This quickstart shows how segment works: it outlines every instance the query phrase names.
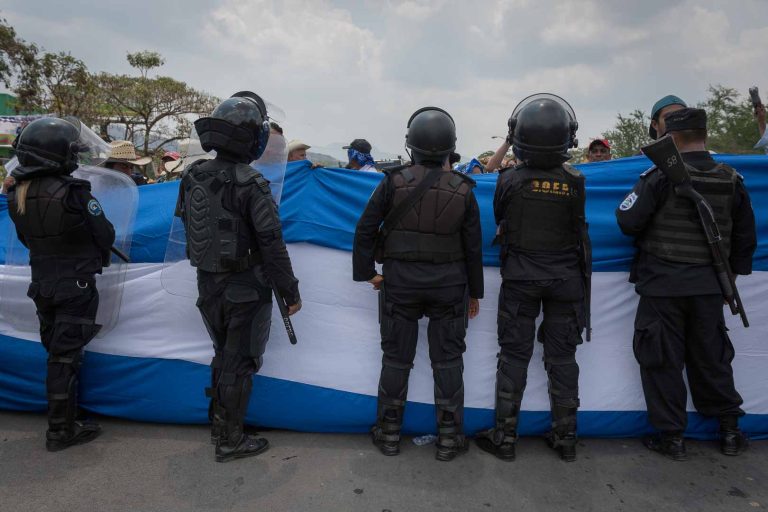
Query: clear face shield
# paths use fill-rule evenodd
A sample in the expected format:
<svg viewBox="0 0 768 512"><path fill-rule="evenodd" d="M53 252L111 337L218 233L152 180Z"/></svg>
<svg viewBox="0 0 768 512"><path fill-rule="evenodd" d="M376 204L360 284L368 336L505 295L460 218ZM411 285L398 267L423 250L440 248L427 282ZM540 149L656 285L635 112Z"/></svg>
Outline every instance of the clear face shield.
<svg viewBox="0 0 768 512"><path fill-rule="evenodd" d="M106 162L110 155L111 151L111 146L92 130L78 119L71 116L67 116L62 118L77 128L79 135L78 139L76 143L78 147L78 164L83 165L98 166ZM18 158L14 156L5 166L8 175L19 166Z"/></svg>

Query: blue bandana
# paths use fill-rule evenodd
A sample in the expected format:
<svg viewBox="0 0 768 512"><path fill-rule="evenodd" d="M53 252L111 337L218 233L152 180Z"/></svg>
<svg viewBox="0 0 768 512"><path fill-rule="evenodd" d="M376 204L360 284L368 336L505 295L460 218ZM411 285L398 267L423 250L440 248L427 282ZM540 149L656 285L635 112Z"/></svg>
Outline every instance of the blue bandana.
<svg viewBox="0 0 768 512"><path fill-rule="evenodd" d="M374 166L375 164L374 160L371 155L367 153L363 153L351 148L350 147L347 151L349 161L355 160L361 167L368 165Z"/></svg>
<svg viewBox="0 0 768 512"><path fill-rule="evenodd" d="M475 158L471 159L468 163L459 165L455 170L463 174L467 175L472 174L473 169L476 167L480 167L482 173L484 170L484 166Z"/></svg>

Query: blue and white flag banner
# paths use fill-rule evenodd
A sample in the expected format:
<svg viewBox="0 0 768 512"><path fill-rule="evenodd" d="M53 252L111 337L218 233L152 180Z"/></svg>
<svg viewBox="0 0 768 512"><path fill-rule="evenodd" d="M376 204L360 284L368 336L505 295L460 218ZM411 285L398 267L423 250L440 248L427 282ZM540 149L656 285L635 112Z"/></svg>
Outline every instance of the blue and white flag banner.
<svg viewBox="0 0 768 512"><path fill-rule="evenodd" d="M356 221L382 175L341 169L312 169L307 161L289 164L280 211L285 235L305 306L292 320L300 342L290 346L275 307L272 330L262 369L255 379L247 421L262 426L321 432L366 432L374 420L377 386L381 361L376 294L367 283L354 283L351 278L351 249ZM183 423L206 423L208 405L203 390L210 382L209 365L214 350L192 298L172 295L163 288L160 277L179 182L140 187L139 205L119 321L112 331L88 344L82 375L81 405L97 413L145 421ZM588 217L594 249L593 302L593 342L581 345L576 356L581 367L579 429L583 436L636 436L649 431L638 367L632 352L633 320L638 298L626 276L634 250L630 239L619 233L613 212L649 164L644 156L581 166L588 183ZM752 326L745 330L737 317L725 316L737 354L732 365L747 415L741 425L754 437L768 437L768 221L768 157L716 155L744 175L757 217L759 245L752 275L739 278L738 283ZM496 175L481 175L476 190L483 222L486 293L479 316L470 322L465 359L466 427L469 434L492 425L497 344L496 307L499 286L498 251L490 245L495 229L491 208ZM15 331L7 320L0 318L0 409L44 411L46 355L36 334ZM411 433L434 432L433 384L426 343L426 324L422 320L418 353L410 382L404 429ZM541 346L538 342L531 362L520 427L522 435L540 434L549 428L549 406ZM690 413L689 435L710 438L718 428L715 421ZM5 246L11 226L4 197L0 201L0 263L5 262Z"/></svg>

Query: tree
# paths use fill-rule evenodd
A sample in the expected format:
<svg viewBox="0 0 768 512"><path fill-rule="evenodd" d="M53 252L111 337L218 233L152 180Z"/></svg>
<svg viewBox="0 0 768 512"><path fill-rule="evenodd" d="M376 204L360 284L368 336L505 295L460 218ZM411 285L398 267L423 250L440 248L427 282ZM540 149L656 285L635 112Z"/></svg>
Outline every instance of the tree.
<svg viewBox="0 0 768 512"><path fill-rule="evenodd" d="M78 117L87 124L92 124L96 119L96 90L92 77L84 63L70 54L63 52L55 54L46 52L36 63L34 73L35 95L20 98L20 103L26 110L52 113L62 116L70 115Z"/></svg>
<svg viewBox="0 0 768 512"><path fill-rule="evenodd" d="M614 129L607 131L602 134L602 138L609 140L612 147L612 153L615 158L619 158L636 155L641 147L651 141L648 132L648 127L650 123L650 118L642 111L637 109L626 116L619 113L617 117L617 123Z"/></svg>
<svg viewBox="0 0 768 512"><path fill-rule="evenodd" d="M217 98L195 89L182 82L169 77L146 78L100 73L97 78L98 85L108 109L110 118L115 122L124 123L127 128L126 139L140 141L145 154L149 153L150 143L157 148L183 137L177 127L189 127L186 115L200 115L210 113L218 102ZM183 136L189 135L187 130Z"/></svg>
<svg viewBox="0 0 768 512"><path fill-rule="evenodd" d="M141 52L129 53L127 55L127 60L131 66L139 70L143 78L147 78L148 70L159 67L165 64L165 61L158 52L148 51L139 51Z"/></svg>
<svg viewBox="0 0 768 512"><path fill-rule="evenodd" d="M13 27L9 26L4 18L0 18L0 80L8 89L15 82L14 90L18 90L24 95L29 95L34 88L34 84L30 83L32 76L27 72L35 66L38 49L36 45L27 43L18 37Z"/></svg>
<svg viewBox="0 0 768 512"><path fill-rule="evenodd" d="M753 149L754 144L760 138L751 103L747 98L742 99L736 89L719 85L709 87L709 98L696 106L707 110L707 118L708 138L707 147L716 152L739 153L753 153L760 152Z"/></svg>

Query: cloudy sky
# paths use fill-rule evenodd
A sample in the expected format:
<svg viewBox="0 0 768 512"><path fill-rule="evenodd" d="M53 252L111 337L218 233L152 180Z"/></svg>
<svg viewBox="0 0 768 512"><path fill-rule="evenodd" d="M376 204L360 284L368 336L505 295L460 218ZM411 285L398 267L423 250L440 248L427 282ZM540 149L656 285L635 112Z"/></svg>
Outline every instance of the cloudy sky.
<svg viewBox="0 0 768 512"><path fill-rule="evenodd" d="M286 111L286 135L319 146L365 137L381 150L402 154L406 120L415 109L429 104L446 108L455 118L458 129L458 149L465 157L497 146L491 135L505 135L506 120L517 102L533 92L551 92L562 95L572 104L580 122L579 138L583 144L613 126L617 113L640 108L648 111L657 98L672 92L694 103L704 98L709 84L723 84L743 90L756 83L768 94L768 1L764 0L646 0L642 2L555 0L358 0L140 0L122 1L0 0L0 12L23 38L53 51L68 51L85 61L92 71L131 73L124 54L143 49L160 51L167 61L161 72L223 98L240 89L255 90Z"/></svg>

